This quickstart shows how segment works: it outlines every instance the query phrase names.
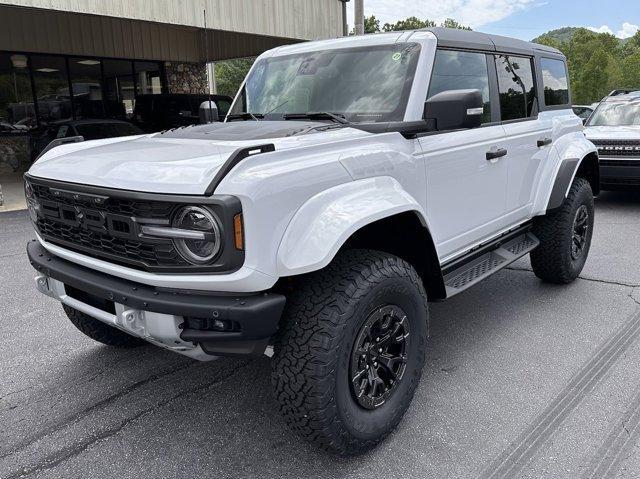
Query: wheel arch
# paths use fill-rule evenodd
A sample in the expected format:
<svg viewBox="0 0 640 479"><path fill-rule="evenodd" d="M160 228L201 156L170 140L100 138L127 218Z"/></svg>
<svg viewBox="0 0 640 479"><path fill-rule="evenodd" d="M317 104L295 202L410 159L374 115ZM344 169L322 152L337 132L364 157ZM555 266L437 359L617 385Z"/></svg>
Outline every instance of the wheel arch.
<svg viewBox="0 0 640 479"><path fill-rule="evenodd" d="M413 265L422 278L429 300L438 300L446 297L442 274L435 244L429 230L427 220L421 205L392 177L379 177L359 180L331 188L309 199L296 213L286 229L278 251L277 260L278 277L283 278L312 272L326 267L341 250L353 248L373 249L396 255Z"/></svg>
<svg viewBox="0 0 640 479"><path fill-rule="evenodd" d="M590 184L595 196L600 192L600 181L598 155L595 145L585 138L583 133L576 132L562 137L554 145L554 153L557 163L553 171L553 180L546 194L541 195L541 200L547 199L539 207L542 213L551 211L561 206L568 193L575 176L585 177Z"/></svg>

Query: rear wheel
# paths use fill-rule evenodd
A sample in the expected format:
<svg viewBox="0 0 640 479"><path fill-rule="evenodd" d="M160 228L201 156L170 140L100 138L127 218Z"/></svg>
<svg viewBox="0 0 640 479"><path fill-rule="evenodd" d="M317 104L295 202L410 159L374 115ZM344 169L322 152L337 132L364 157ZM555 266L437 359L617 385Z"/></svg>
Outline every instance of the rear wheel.
<svg viewBox="0 0 640 479"><path fill-rule="evenodd" d="M533 232L540 240L540 246L531 253L531 263L534 273L540 278L547 282L561 284L569 283L576 279L583 269L589 252L593 230L594 220L594 205L593 194L589 183L586 179L577 177L574 181L566 198L560 208L544 216L535 219Z"/></svg>
<svg viewBox="0 0 640 479"><path fill-rule="evenodd" d="M343 454L355 454L375 446L396 427L409 405L419 382L425 358L428 326L426 295L420 279L413 268L400 258L371 250L352 250L340 254L328 267L301 280L295 292L288 300L280 330L274 346L272 382L281 411L290 426L301 435L324 448Z"/></svg>
<svg viewBox="0 0 640 479"><path fill-rule="evenodd" d="M144 340L135 337L108 325L101 321L94 318L66 305L63 305L64 310L68 317L78 330L90 338L106 345L121 348L128 348L141 346L147 344Z"/></svg>

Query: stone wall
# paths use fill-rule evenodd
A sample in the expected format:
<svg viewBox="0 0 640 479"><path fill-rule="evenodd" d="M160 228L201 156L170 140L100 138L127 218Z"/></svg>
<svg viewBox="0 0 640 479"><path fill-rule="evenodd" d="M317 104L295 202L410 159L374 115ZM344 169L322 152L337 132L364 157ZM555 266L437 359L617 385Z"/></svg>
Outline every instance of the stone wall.
<svg viewBox="0 0 640 479"><path fill-rule="evenodd" d="M30 167L30 156L29 135L0 135L0 175L24 172Z"/></svg>
<svg viewBox="0 0 640 479"><path fill-rule="evenodd" d="M207 93L207 84L208 86L205 63L188 63L166 62L165 67L168 89L169 93L176 93L199 94Z"/></svg>

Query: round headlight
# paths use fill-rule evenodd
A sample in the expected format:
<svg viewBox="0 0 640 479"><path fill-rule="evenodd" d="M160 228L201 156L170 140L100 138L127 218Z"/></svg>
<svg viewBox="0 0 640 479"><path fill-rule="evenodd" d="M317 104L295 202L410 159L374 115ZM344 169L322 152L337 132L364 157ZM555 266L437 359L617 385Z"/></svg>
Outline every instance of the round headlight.
<svg viewBox="0 0 640 479"><path fill-rule="evenodd" d="M188 206L179 210L174 218L172 226L177 229L182 230L186 233L185 236L189 236L188 232L192 232L193 239L188 237L174 239L174 243L178 251L184 259L193 264L205 264L210 262L216 257L220 250L221 246L221 241L220 228L218 222L213 214L208 210L204 208L195 206Z"/></svg>

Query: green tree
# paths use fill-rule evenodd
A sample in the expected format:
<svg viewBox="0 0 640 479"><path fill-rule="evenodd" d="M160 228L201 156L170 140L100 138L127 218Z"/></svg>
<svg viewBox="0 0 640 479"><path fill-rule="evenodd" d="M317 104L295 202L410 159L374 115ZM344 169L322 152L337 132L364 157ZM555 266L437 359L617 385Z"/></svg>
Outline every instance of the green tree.
<svg viewBox="0 0 640 479"><path fill-rule="evenodd" d="M455 20L451 18L447 18L441 25L443 27L457 29L468 30L472 30L470 27L462 25L458 22Z"/></svg>
<svg viewBox="0 0 640 479"><path fill-rule="evenodd" d="M374 16L376 15L372 15L369 17L365 17L364 24L364 28L365 34L368 34L380 32L380 20L379 20Z"/></svg>
<svg viewBox="0 0 640 479"><path fill-rule="evenodd" d="M216 87L218 94L227 95L234 97L246 75L254 62L255 58L241 58L217 62L215 65Z"/></svg>
<svg viewBox="0 0 640 479"><path fill-rule="evenodd" d="M425 20L421 20L415 16L411 16L403 20L399 20L394 24L385 23L381 30L388 32L393 31L414 30L432 27L436 26L435 22L427 19Z"/></svg>
<svg viewBox="0 0 640 479"><path fill-rule="evenodd" d="M628 88L636 88L640 89L640 48L637 51L624 59L621 70L621 87Z"/></svg>

